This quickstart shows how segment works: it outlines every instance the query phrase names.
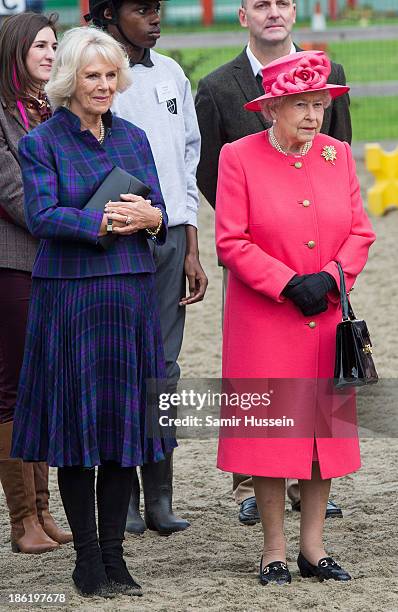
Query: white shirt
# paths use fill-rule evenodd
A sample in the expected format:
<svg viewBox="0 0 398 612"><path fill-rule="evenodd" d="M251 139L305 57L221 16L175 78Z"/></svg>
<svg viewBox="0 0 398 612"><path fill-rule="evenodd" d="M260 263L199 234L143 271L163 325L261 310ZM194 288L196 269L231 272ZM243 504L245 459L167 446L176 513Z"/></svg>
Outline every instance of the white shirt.
<svg viewBox="0 0 398 612"><path fill-rule="evenodd" d="M259 73L262 77L262 70L264 67L256 57L251 50L249 45L248 43L246 50L247 55L253 71L255 78ZM292 42L291 48L289 55L290 54L297 53L296 48Z"/></svg>
<svg viewBox="0 0 398 612"><path fill-rule="evenodd" d="M200 136L190 84L182 69L173 59L159 54L151 49L150 56L153 63L152 67L136 64L130 68L132 75L132 85L125 91L116 95L111 110L118 116L131 122L145 131L151 147L156 166L169 220L169 227L189 223L197 228L197 214L199 199L196 183L196 170L200 155Z"/></svg>

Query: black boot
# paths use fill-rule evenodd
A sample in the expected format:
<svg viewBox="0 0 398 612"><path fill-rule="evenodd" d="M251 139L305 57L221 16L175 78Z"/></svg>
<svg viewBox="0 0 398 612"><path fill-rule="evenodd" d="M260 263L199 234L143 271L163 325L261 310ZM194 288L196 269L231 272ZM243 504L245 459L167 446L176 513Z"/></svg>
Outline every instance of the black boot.
<svg viewBox="0 0 398 612"><path fill-rule="evenodd" d="M126 526L125 530L129 533L138 535L142 535L146 529L145 523L140 513L140 485L136 469L134 467L133 474L133 482L131 494L129 504L127 516Z"/></svg>
<svg viewBox="0 0 398 612"><path fill-rule="evenodd" d="M85 469L81 467L65 467L58 469L58 484L65 512L73 535L74 547L76 551L76 565L72 575L73 580L80 593L85 596L90 595L109 597L113 596L111 585L106 574L98 541L95 514L95 469Z"/></svg>
<svg viewBox="0 0 398 612"><path fill-rule="evenodd" d="M97 493L99 541L106 574L114 589L125 594L142 596L141 586L136 583L127 568L123 556L123 547L124 533L129 502L132 487L133 473L137 470L133 468L122 468L118 463L108 462L98 468Z"/></svg>
<svg viewBox="0 0 398 612"><path fill-rule="evenodd" d="M142 466L142 474L145 503L145 521L148 529L158 531L160 535L167 536L174 532L180 531L184 530L190 526L189 522L175 516L172 510L172 453L166 455L165 460L157 463L150 463Z"/></svg>

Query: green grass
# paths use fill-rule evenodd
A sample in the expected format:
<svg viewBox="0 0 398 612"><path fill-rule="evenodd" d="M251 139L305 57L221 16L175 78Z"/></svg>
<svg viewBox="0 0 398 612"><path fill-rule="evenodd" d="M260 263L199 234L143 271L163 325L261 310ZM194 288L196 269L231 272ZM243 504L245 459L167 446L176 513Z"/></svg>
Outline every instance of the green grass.
<svg viewBox="0 0 398 612"><path fill-rule="evenodd" d="M394 80L398 81L398 40L370 40L366 41L362 41L330 43L329 48L330 58L339 63L343 64L348 82L361 82Z"/></svg>
<svg viewBox="0 0 398 612"><path fill-rule="evenodd" d="M159 51L174 58L182 67L185 73L191 82L192 89L196 91L198 82L201 78L221 65L232 59L242 50L242 46L233 47L211 48L187 48L175 50L162 50L159 44Z"/></svg>
<svg viewBox="0 0 398 612"><path fill-rule="evenodd" d="M353 128L353 138L355 141L378 142L382 140L398 140L398 97L367 97L365 98L356 98L351 101L351 113Z"/></svg>

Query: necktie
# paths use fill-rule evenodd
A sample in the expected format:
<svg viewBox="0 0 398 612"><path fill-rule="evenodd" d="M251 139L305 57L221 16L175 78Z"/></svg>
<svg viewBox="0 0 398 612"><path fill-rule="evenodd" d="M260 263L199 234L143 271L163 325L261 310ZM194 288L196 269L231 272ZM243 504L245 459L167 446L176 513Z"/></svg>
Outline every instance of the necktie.
<svg viewBox="0 0 398 612"><path fill-rule="evenodd" d="M258 86L260 94L263 95L265 92L262 83L262 78L261 74L258 73L256 76L256 79ZM267 129L273 124L267 120L266 121L263 117L263 120L265 124L266 129Z"/></svg>
<svg viewBox="0 0 398 612"><path fill-rule="evenodd" d="M264 90L262 82L262 76L259 72L256 76L256 79L260 93L260 94L264 94Z"/></svg>

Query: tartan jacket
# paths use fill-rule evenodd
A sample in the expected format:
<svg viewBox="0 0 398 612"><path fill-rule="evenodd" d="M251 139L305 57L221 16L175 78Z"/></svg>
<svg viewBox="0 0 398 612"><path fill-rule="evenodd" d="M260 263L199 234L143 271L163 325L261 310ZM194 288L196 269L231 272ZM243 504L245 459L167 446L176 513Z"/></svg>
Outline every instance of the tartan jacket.
<svg viewBox="0 0 398 612"><path fill-rule="evenodd" d="M32 277L57 278L75 278L130 273L155 272L155 266L145 231L141 231L129 236L120 236L113 246L105 252L96 246L103 213L96 211L82 209L112 169L117 166L132 174L151 187L150 197L152 204L162 210L164 223L156 240L160 244L165 242L167 231L167 217L151 150L146 135L142 130L128 122L112 115L109 110L103 118L107 133L102 146L89 130L81 131L80 119L65 107L56 110L53 117L33 130L19 141L19 155L23 175L25 214L28 226L33 236L41 240L32 273Z"/></svg>

